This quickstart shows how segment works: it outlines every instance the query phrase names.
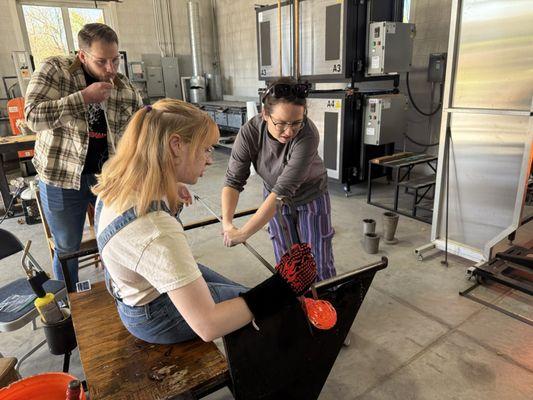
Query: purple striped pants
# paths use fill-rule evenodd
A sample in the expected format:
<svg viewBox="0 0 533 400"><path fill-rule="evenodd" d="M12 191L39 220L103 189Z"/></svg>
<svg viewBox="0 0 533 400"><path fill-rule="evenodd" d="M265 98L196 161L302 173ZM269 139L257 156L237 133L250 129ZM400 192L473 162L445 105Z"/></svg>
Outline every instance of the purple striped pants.
<svg viewBox="0 0 533 400"><path fill-rule="evenodd" d="M329 194L330 193L326 192L316 199L306 204L295 207L298 218L298 231L302 242L309 243L317 265L317 282L336 275L332 245L332 240L334 233L331 221L331 206ZM287 242L289 235L286 230L293 222L290 214L290 210L288 206L283 206L282 210L283 226L287 228L281 228L278 215L271 219L269 223L269 233L273 244L276 261L277 263L289 247ZM264 190L265 198L270 193Z"/></svg>

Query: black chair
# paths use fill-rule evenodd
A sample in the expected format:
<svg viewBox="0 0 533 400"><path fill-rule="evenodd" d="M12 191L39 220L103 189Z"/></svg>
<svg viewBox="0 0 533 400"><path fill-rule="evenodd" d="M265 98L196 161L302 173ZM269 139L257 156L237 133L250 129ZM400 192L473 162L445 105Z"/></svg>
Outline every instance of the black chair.
<svg viewBox="0 0 533 400"><path fill-rule="evenodd" d="M0 332L8 332L17 330L31 322L34 330L36 329L36 319L39 315L32 299L30 299L27 304L14 307L16 299L22 296L32 296L34 293L28 281L25 277L21 277L0 288L0 304L4 310L11 304L13 307L4 311L0 311ZM0 260L15 254L23 252L24 247L20 241L11 233L0 228ZM58 300L66 299L67 293L64 282L56 280L47 280L43 286L44 290L48 293L53 293ZM40 342L19 359L16 369L18 370L22 362L46 343L46 339ZM32 268L39 270L43 270L28 252L26 255Z"/></svg>

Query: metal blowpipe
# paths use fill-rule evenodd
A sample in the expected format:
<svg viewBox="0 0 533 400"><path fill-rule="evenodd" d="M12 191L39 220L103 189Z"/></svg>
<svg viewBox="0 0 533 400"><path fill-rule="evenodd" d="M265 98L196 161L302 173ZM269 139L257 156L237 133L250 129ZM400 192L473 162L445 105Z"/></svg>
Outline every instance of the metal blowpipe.
<svg viewBox="0 0 533 400"><path fill-rule="evenodd" d="M269 269L269 271L275 274L276 272L275 268L267 261L249 244L245 242L241 243L260 261L263 265ZM222 219L218 216L218 214L207 205L201 197L194 193L193 197L203 205L206 209L208 211L220 222L222 223Z"/></svg>

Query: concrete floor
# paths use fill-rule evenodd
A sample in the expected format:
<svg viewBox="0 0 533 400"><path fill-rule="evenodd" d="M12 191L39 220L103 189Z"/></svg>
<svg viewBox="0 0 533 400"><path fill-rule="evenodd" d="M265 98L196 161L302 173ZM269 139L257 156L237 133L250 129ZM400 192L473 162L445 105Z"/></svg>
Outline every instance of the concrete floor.
<svg viewBox="0 0 533 400"><path fill-rule="evenodd" d="M400 218L397 236L400 242L394 246L381 244L379 255L367 255L362 248L361 220L368 217L377 219L380 232L382 209L367 205L364 188L354 187L355 196L346 199L340 186L330 184L335 231L334 248L337 271L345 272L374 261L383 255L389 257L389 267L377 274L352 328L352 345L341 351L320 396L320 400L341 399L414 399L524 400L533 398L533 329L529 325L459 296L458 292L473 284L465 279L465 271L473 263L451 255L448 268L441 266L442 254L437 252L418 262L412 250L429 242L430 225L405 217ZM190 244L198 261L245 285L252 286L269 276L267 270L241 246L228 249L222 246L219 225L189 231ZM533 320L533 298L497 285L476 288L475 295ZM228 155L216 153L214 165L193 189L217 210ZM2 228L12 231L23 241L33 240L32 253L47 270L52 269L41 225L20 225L15 218L2 223ZM19 331L0 334L0 352L7 356L19 356L44 337L42 330L32 331L29 325ZM50 356L45 346L26 361L21 370L24 376L49 371L59 371L62 367L62 356ZM261 200L261 186L258 176L253 176L241 197L240 208L257 207ZM0 286L23 274L17 259L0 260ZM273 262L273 253L267 233L263 229L249 241L264 257ZM207 212L198 204L187 209L183 219L185 223L208 217ZM83 379L83 373L77 351L71 360L71 373ZM515 243L522 244L533 237L532 228L523 227L518 233ZM228 390L222 390L211 395L209 399L232 399ZM81 278L94 278L100 275L91 267L80 272Z"/></svg>

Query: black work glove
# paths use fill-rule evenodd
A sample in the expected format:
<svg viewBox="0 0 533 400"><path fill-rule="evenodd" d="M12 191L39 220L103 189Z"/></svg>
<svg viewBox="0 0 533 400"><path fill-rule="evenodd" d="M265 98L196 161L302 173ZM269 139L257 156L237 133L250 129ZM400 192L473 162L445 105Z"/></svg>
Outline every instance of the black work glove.
<svg viewBox="0 0 533 400"><path fill-rule="evenodd" d="M276 266L277 273L252 289L245 293L239 294L244 299L256 320L259 320L278 311L280 309L289 304L296 302L298 297L305 293L316 279L316 264L312 255L309 245L305 244L294 244L289 251L284 254Z"/></svg>

